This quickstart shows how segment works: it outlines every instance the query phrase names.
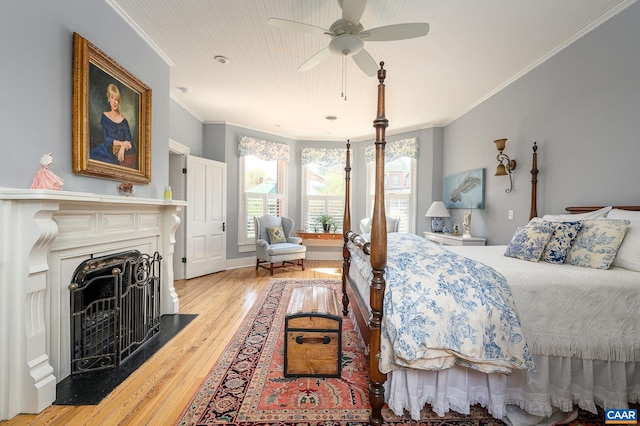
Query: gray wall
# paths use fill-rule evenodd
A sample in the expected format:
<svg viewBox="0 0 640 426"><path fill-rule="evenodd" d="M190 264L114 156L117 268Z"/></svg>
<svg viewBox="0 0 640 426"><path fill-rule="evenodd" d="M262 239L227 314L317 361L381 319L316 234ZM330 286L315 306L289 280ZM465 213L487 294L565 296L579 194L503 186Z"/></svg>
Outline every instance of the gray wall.
<svg viewBox="0 0 640 426"><path fill-rule="evenodd" d="M488 237L488 244L507 244L516 227L528 223L531 181L531 146L536 140L539 147L538 215L563 212L566 206L581 205L640 204L640 168L638 162L640 151L640 3L636 3L575 42L448 126L444 130L444 175L482 167L486 167L486 187L485 210L473 210L472 234ZM508 137L505 153L519 161L514 176L514 190L507 195L508 177L494 177L497 153L493 140ZM508 220L508 209L514 209L514 220ZM460 222L462 211L454 211Z"/></svg>
<svg viewBox="0 0 640 426"><path fill-rule="evenodd" d="M227 126L223 124L206 124L204 127L204 134L203 143L204 157L215 161L226 162L225 154L227 147L225 143L225 134ZM237 153L237 149L233 151Z"/></svg>
<svg viewBox="0 0 640 426"><path fill-rule="evenodd" d="M3 153L0 157L0 187L29 188L39 167L39 160L43 153L52 152L55 160L51 170L65 180L64 190L116 195L116 181L76 175L72 173L72 36L75 31L91 42L152 89L152 158L151 185L137 185L137 196L162 199L164 186L168 184L169 92L169 67L104 0L34 0L26 1L8 0L3 2L0 17L0 54L3 58L0 70L0 79L3 83L0 123Z"/></svg>
<svg viewBox="0 0 640 426"><path fill-rule="evenodd" d="M202 122L195 117L176 101L172 99L170 101L170 138L190 148L190 155L203 157L203 136L204 128Z"/></svg>

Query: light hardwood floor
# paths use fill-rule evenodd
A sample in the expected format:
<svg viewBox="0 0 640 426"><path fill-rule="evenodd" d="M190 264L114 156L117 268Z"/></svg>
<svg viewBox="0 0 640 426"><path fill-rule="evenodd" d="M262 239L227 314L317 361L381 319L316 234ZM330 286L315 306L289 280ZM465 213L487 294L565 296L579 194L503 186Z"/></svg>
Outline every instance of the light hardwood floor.
<svg viewBox="0 0 640 426"><path fill-rule="evenodd" d="M6 425L173 425L193 396L224 349L248 311L253 305L258 295L270 278L268 271L248 267L218 273L198 278L176 282L175 287L180 299L180 314L199 314L191 323L109 395L98 406L50 406L38 415L19 415L8 421L0 422ZM341 278L341 261L305 261L306 271L301 271L299 266L276 270L273 278Z"/></svg>

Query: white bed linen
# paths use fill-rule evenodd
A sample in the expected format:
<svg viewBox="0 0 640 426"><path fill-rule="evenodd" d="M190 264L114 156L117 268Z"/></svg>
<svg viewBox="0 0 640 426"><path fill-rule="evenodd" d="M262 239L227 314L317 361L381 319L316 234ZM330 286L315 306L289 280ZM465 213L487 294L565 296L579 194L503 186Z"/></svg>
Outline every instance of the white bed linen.
<svg viewBox="0 0 640 426"><path fill-rule="evenodd" d="M623 408L629 403L640 403L640 363L582 359L560 356L534 355L536 372L531 374L517 369L510 376L480 373L463 367L456 367L442 371L397 370L389 373L385 386L385 399L393 411L400 415L406 409L416 421L425 403L429 403L437 414L443 416L449 409L468 414L471 405L478 403L487 408L495 418L505 418L508 404L515 405L536 416L549 417L558 408L565 412L572 411L574 404L596 414L596 406ZM624 319L615 327L615 320L608 321L614 312L603 306L599 296L585 291L586 280L578 279L583 284L570 290L547 294L564 281L559 272L564 265L539 264L524 266L523 261L502 256L506 246L448 247L456 252L483 262L503 273L509 282L529 291L513 291L517 309L520 310L518 303L524 296L557 304L556 309L571 322L572 311L586 310L575 303L576 289L587 306L605 315L605 323L588 320L589 325L596 333L606 330L603 325L613 321L615 330L639 325L630 319ZM616 284L622 284L624 296L620 296L617 306L633 316L639 314L640 307L634 297L640 292L640 275L629 275L627 270L612 269L589 275L595 276L593 283L596 288L614 284L605 293L611 294ZM544 326L535 303L530 303L520 319L527 340L527 326L531 320L530 333L536 333L537 327ZM526 286L527 279L531 279L532 270L525 270L530 266L543 267L542 287L547 288L541 293ZM351 278L368 304L370 284L360 277L352 263ZM569 277L586 272L571 266Z"/></svg>
<svg viewBox="0 0 640 426"><path fill-rule="evenodd" d="M640 273L613 267L607 270L587 268L565 264L535 263L503 256L506 246L467 247L446 247L451 251L491 266L505 276L513 294L523 332L532 354L562 356L604 360L640 362Z"/></svg>

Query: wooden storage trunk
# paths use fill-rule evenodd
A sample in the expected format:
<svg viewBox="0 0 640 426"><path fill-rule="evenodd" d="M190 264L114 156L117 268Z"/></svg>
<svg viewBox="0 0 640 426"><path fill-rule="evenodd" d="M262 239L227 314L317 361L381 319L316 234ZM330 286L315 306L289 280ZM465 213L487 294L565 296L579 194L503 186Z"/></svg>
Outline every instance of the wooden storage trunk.
<svg viewBox="0 0 640 426"><path fill-rule="evenodd" d="M285 318L285 338L284 377L341 377L341 367L342 321L334 290L319 286L298 287L293 290Z"/></svg>

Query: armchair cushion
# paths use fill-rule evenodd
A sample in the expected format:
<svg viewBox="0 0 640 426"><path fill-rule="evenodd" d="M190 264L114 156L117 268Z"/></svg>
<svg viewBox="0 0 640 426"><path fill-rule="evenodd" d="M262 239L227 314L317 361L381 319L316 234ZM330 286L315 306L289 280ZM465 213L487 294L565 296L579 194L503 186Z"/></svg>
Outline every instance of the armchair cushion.
<svg viewBox="0 0 640 426"><path fill-rule="evenodd" d="M267 230L269 238L270 243L273 244L277 244L286 243L287 239L284 233L283 227L281 226L277 226L279 227L268 227Z"/></svg>
<svg viewBox="0 0 640 426"><path fill-rule="evenodd" d="M279 244L274 244L267 247L266 252L269 257L281 256L292 255L303 255L300 257L293 256L295 258L304 258L304 254L306 251L306 246L301 245L297 244L285 243L277 243ZM288 259L282 259L285 260L290 260ZM281 259L276 259L277 261Z"/></svg>

